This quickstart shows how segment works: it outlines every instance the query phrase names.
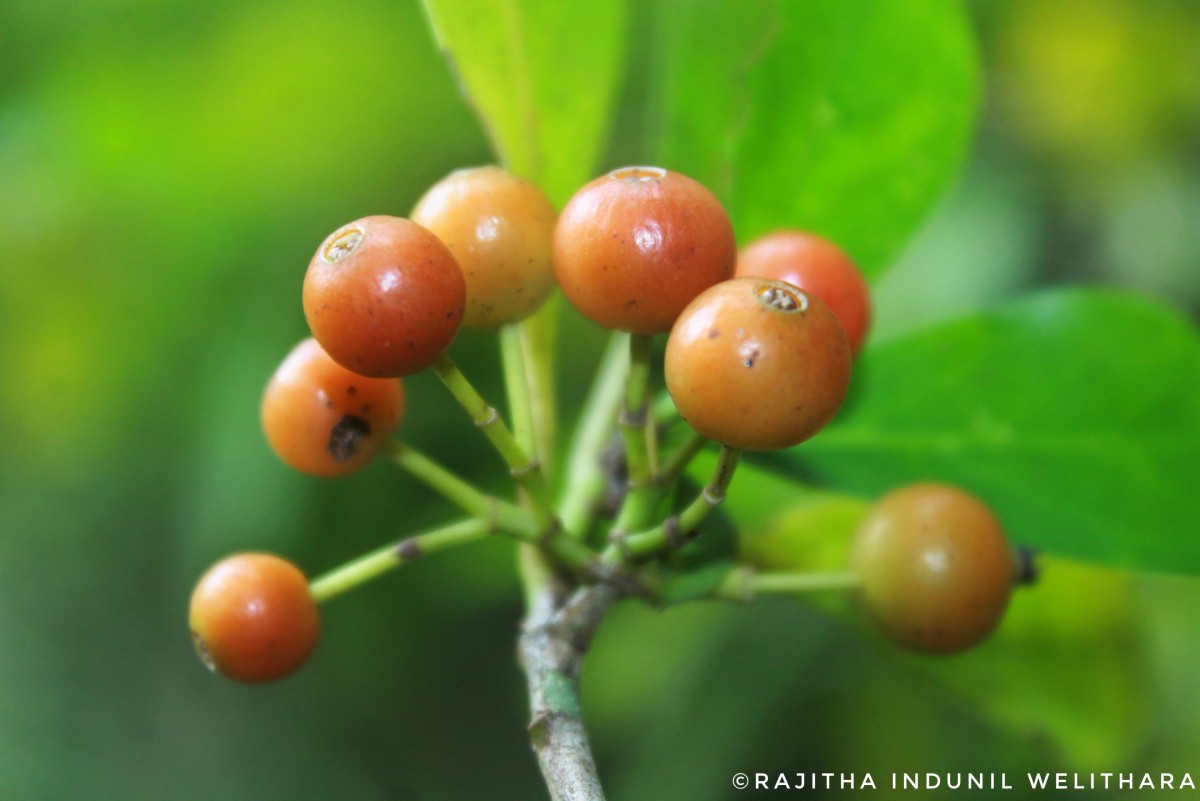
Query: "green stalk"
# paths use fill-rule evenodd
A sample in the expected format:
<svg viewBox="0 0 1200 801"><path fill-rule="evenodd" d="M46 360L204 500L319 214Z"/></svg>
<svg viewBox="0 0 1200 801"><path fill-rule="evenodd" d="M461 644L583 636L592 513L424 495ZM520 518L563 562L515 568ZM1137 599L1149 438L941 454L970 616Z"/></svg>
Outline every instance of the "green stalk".
<svg viewBox="0 0 1200 801"><path fill-rule="evenodd" d="M527 367L521 339L521 331L516 324L506 324L499 331L505 385L512 421L513 436L525 451L534 460L538 460L539 456L534 433L534 426Z"/></svg>
<svg viewBox="0 0 1200 801"><path fill-rule="evenodd" d="M631 334L629 345L629 363L624 404L619 418L620 428L625 446L627 474L627 493L611 533L619 538L629 531L640 529L652 519L657 505L662 496L662 489L653 481L657 463L650 431L655 422L648 417L648 394L652 341L652 335Z"/></svg>
<svg viewBox="0 0 1200 801"><path fill-rule="evenodd" d="M560 298L551 298L538 312L518 325L519 339L525 367L532 427L532 444L530 450L541 462L544 475L551 476L555 474L557 413L556 405L554 360L558 317L556 313Z"/></svg>
<svg viewBox="0 0 1200 801"><path fill-rule="evenodd" d="M708 515L724 500L726 490L735 472L741 451L722 445L712 477L695 499L680 514L669 517L658 525L651 528L622 536L608 547L602 556L602 562L611 565L620 564L627 559L639 559L683 544Z"/></svg>
<svg viewBox="0 0 1200 801"><path fill-rule="evenodd" d="M777 594L798 595L816 592L836 592L856 589L862 585L860 575L849 571L801 573L760 573L747 566L731 570L729 574L713 593L714 598L746 603L763 594Z"/></svg>
<svg viewBox="0 0 1200 801"><path fill-rule="evenodd" d="M567 533L577 538L583 538L590 528L606 484L606 477L601 461L617 419L617 411L624 396L624 379L628 370L629 334L614 332L611 336L585 403L570 447L565 489L559 505L560 518Z"/></svg>
<svg viewBox="0 0 1200 801"><path fill-rule="evenodd" d="M693 431L688 438L670 457L654 477L654 481L661 486L670 486L687 467L695 456L708 444L709 440L702 435Z"/></svg>
<svg viewBox="0 0 1200 801"><path fill-rule="evenodd" d="M484 520L495 530L503 531L520 539L527 540L537 537L541 530L529 512L507 501L486 494L459 476L453 473L437 462L409 446L394 440L387 448L388 455L396 464L470 514Z"/></svg>
<svg viewBox="0 0 1200 801"><path fill-rule="evenodd" d="M372 580L383 574L425 554L485 538L490 534L491 529L487 521L477 518L472 518L437 528L425 533L411 537L364 555L330 571L310 582L310 591L315 601L319 604Z"/></svg>
<svg viewBox="0 0 1200 801"><path fill-rule="evenodd" d="M517 484L527 493L540 525L548 529L552 516L551 502L548 487L539 465L518 442L495 408L488 404L469 381L446 355L432 365L434 371L491 442L504 460Z"/></svg>
<svg viewBox="0 0 1200 801"><path fill-rule="evenodd" d="M630 488L634 491L649 484L656 467L655 456L651 447L649 431L653 424L648 415L647 395L649 382L652 342L652 336L647 334L632 334L629 339L629 365L626 383L625 401L620 420L622 433L625 440L627 468Z"/></svg>

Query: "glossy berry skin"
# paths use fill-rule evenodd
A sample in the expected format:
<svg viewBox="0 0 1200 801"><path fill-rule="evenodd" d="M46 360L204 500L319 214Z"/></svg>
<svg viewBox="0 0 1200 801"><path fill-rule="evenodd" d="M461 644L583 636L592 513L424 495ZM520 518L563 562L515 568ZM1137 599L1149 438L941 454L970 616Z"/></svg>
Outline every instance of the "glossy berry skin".
<svg viewBox="0 0 1200 801"><path fill-rule="evenodd" d="M818 297L828 305L845 329L853 353L858 354L869 329L871 318L871 304L868 286L855 264L841 248L828 240L811 233L796 231L776 231L751 242L739 253L736 275L766 278L788 282Z"/></svg>
<svg viewBox="0 0 1200 801"><path fill-rule="evenodd" d="M318 249L308 267L303 286L303 305L306 319L314 336L337 362L359 374L376 377L396 377L418 372L434 363L450 345L461 325L466 299L466 288L462 273L451 252L435 235L407 219L374 215L352 222L330 235Z"/></svg>
<svg viewBox="0 0 1200 801"><path fill-rule="evenodd" d="M950 486L928 483L897 489L878 501L861 524L852 547L851 562L862 582L861 599L866 614L890 639L911 650L933 653L948 653L963 650L983 640L997 627L1004 613L1016 578L1016 561L997 518L986 505L968 493Z"/></svg>
<svg viewBox="0 0 1200 801"><path fill-rule="evenodd" d="M753 278L737 278L717 284L697 297L681 314L668 338L664 362L665 382L679 412L698 433L738 449L769 450L792 447L814 435L835 416L850 383L851 354L846 336L830 310L823 303L786 283Z"/></svg>
<svg viewBox="0 0 1200 801"><path fill-rule="evenodd" d="M467 302L463 324L469 327L488 329L528 317L547 299L556 285L550 257L557 211L541 189L494 166L457 170L433 186L417 203L410 218L436 235L453 252L465 278Z"/></svg>
<svg viewBox="0 0 1200 801"><path fill-rule="evenodd" d="M304 664L315 646L319 632L319 615L305 576L296 566L280 557L264 553L243 553L230 556L214 565L202 576L191 596L189 621L192 637L202 661L212 670L240 682L257 683L273 681L292 673Z"/></svg>
<svg viewBox="0 0 1200 801"><path fill-rule="evenodd" d="M736 243L729 217L716 197L701 184L681 174L654 167L629 167L616 170L587 184L572 197L561 214L554 235L554 265L558 282L569 301L584 315L603 327L643 334L668 332L681 311L703 290L732 276L736 260Z"/></svg>
<svg viewBox="0 0 1200 801"><path fill-rule="evenodd" d="M279 366L266 387L261 402L261 421L267 441L279 458L295 469L316 476L336 476L351 473L364 467L385 443L404 417L405 399L400 379L364 377L346 369L329 357L314 338L308 338L295 347Z"/></svg>

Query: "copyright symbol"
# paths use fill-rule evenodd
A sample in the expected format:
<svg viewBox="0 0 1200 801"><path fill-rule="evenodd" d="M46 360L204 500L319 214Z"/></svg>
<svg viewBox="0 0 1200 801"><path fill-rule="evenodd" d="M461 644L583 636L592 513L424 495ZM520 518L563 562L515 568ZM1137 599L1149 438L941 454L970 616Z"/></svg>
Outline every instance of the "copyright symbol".
<svg viewBox="0 0 1200 801"><path fill-rule="evenodd" d="M749 778L747 774L743 773L737 773L732 778L732 784L735 789L746 789L749 785Z"/></svg>

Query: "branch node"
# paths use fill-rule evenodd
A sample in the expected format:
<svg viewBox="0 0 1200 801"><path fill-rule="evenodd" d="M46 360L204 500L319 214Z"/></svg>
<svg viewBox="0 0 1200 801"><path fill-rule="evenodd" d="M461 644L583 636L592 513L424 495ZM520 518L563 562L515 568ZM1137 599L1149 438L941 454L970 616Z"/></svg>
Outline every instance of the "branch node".
<svg viewBox="0 0 1200 801"><path fill-rule="evenodd" d="M398 543L395 550L397 555L401 560L410 561L417 559L422 555L420 544L418 540L414 537L409 537Z"/></svg>
<svg viewBox="0 0 1200 801"><path fill-rule="evenodd" d="M682 528L678 515L672 515L663 521L662 526L668 545L674 549L678 549L694 538L694 531L686 531Z"/></svg>
<svg viewBox="0 0 1200 801"><path fill-rule="evenodd" d="M538 547L545 547L561 532L562 528L561 522L557 516L552 516L544 530L538 534L537 543Z"/></svg>
<svg viewBox="0 0 1200 801"><path fill-rule="evenodd" d="M542 465L538 459L530 459L525 465L518 467L510 468L509 473L514 479L519 479L531 473L538 471Z"/></svg>
<svg viewBox="0 0 1200 801"><path fill-rule="evenodd" d="M499 414L496 408L490 405L485 408L485 416L481 419L475 420L476 426L480 428L486 428L499 422Z"/></svg>
<svg viewBox="0 0 1200 801"><path fill-rule="evenodd" d="M637 558L629 547L627 540L629 533L627 530L620 528L613 528L608 534L607 538L609 543L619 549L626 560L633 561Z"/></svg>
<svg viewBox="0 0 1200 801"><path fill-rule="evenodd" d="M528 726L532 746L535 751L540 751L549 744L550 726L553 717L553 713L546 711L540 711L533 718Z"/></svg>
<svg viewBox="0 0 1200 801"><path fill-rule="evenodd" d="M634 428L640 428L646 425L648 417L647 406L644 404L637 409L630 409L624 405L621 409L618 416L618 422L623 426Z"/></svg>
<svg viewBox="0 0 1200 801"><path fill-rule="evenodd" d="M488 534L497 534L501 529L499 523L501 515L500 506L500 499L494 496L490 496L487 500L487 513L484 518L488 529Z"/></svg>

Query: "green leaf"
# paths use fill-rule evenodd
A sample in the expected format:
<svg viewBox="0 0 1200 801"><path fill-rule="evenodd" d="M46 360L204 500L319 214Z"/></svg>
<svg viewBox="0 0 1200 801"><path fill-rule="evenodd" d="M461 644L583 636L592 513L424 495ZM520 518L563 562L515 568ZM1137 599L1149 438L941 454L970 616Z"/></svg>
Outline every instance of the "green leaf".
<svg viewBox="0 0 1200 801"><path fill-rule="evenodd" d="M998 631L981 646L954 657L904 657L915 668L935 678L987 718L1027 740L1043 743L1075 769L1113 770L1126 764L1139 745L1150 716L1151 698L1150 664L1140 634L1141 621L1128 574L1059 560L1044 559L1041 579L1033 587L1018 589Z"/></svg>
<svg viewBox="0 0 1200 801"><path fill-rule="evenodd" d="M423 0L438 44L458 74L464 94L473 102L488 131L500 159L506 168L539 184L559 205L591 176L606 140L615 92L623 62L625 7L623 2L568 3L557 0Z"/></svg>
<svg viewBox="0 0 1200 801"><path fill-rule="evenodd" d="M663 571L661 583L661 602L668 606L709 598L726 579L734 566L732 562L725 560L715 560L702 565L683 569L668 569Z"/></svg>
<svg viewBox="0 0 1200 801"><path fill-rule="evenodd" d="M787 476L767 470L744 459L739 465L730 488L716 515L724 524L736 526L736 530L727 540L736 546L737 563L764 572L842 572L848 569L850 546L855 530L870 505L862 498L800 484ZM697 455L689 466L687 475L698 483L711 474L716 461L716 455L708 450Z"/></svg>
<svg viewBox="0 0 1200 801"><path fill-rule="evenodd" d="M854 534L870 505L860 499L832 493L820 493L780 515L768 525L744 530L739 534L739 561L762 571L777 572L841 572L848 569L850 548Z"/></svg>
<svg viewBox="0 0 1200 801"><path fill-rule="evenodd" d="M750 3L733 0L687 3L659 0L647 24L652 33L647 80L652 87L646 121L658 160L707 184L726 202L742 242L778 227L802 227L825 234L842 244L870 277L878 277L944 191L967 151L976 110L979 79L973 36L962 4L954 0L924 2L792 0Z"/></svg>
<svg viewBox="0 0 1200 801"><path fill-rule="evenodd" d="M1195 537L1195 495L1200 477L1200 341L1195 326L1165 306L1138 296L1110 291L1067 290L1034 295L1006 308L923 329L871 348L858 364L850 398L837 421L808 443L769 462L793 475L873 497L901 484L930 479L951 482L974 492L997 510L1013 541L1082 560L1154 570L1200 573L1200 538Z"/></svg>

